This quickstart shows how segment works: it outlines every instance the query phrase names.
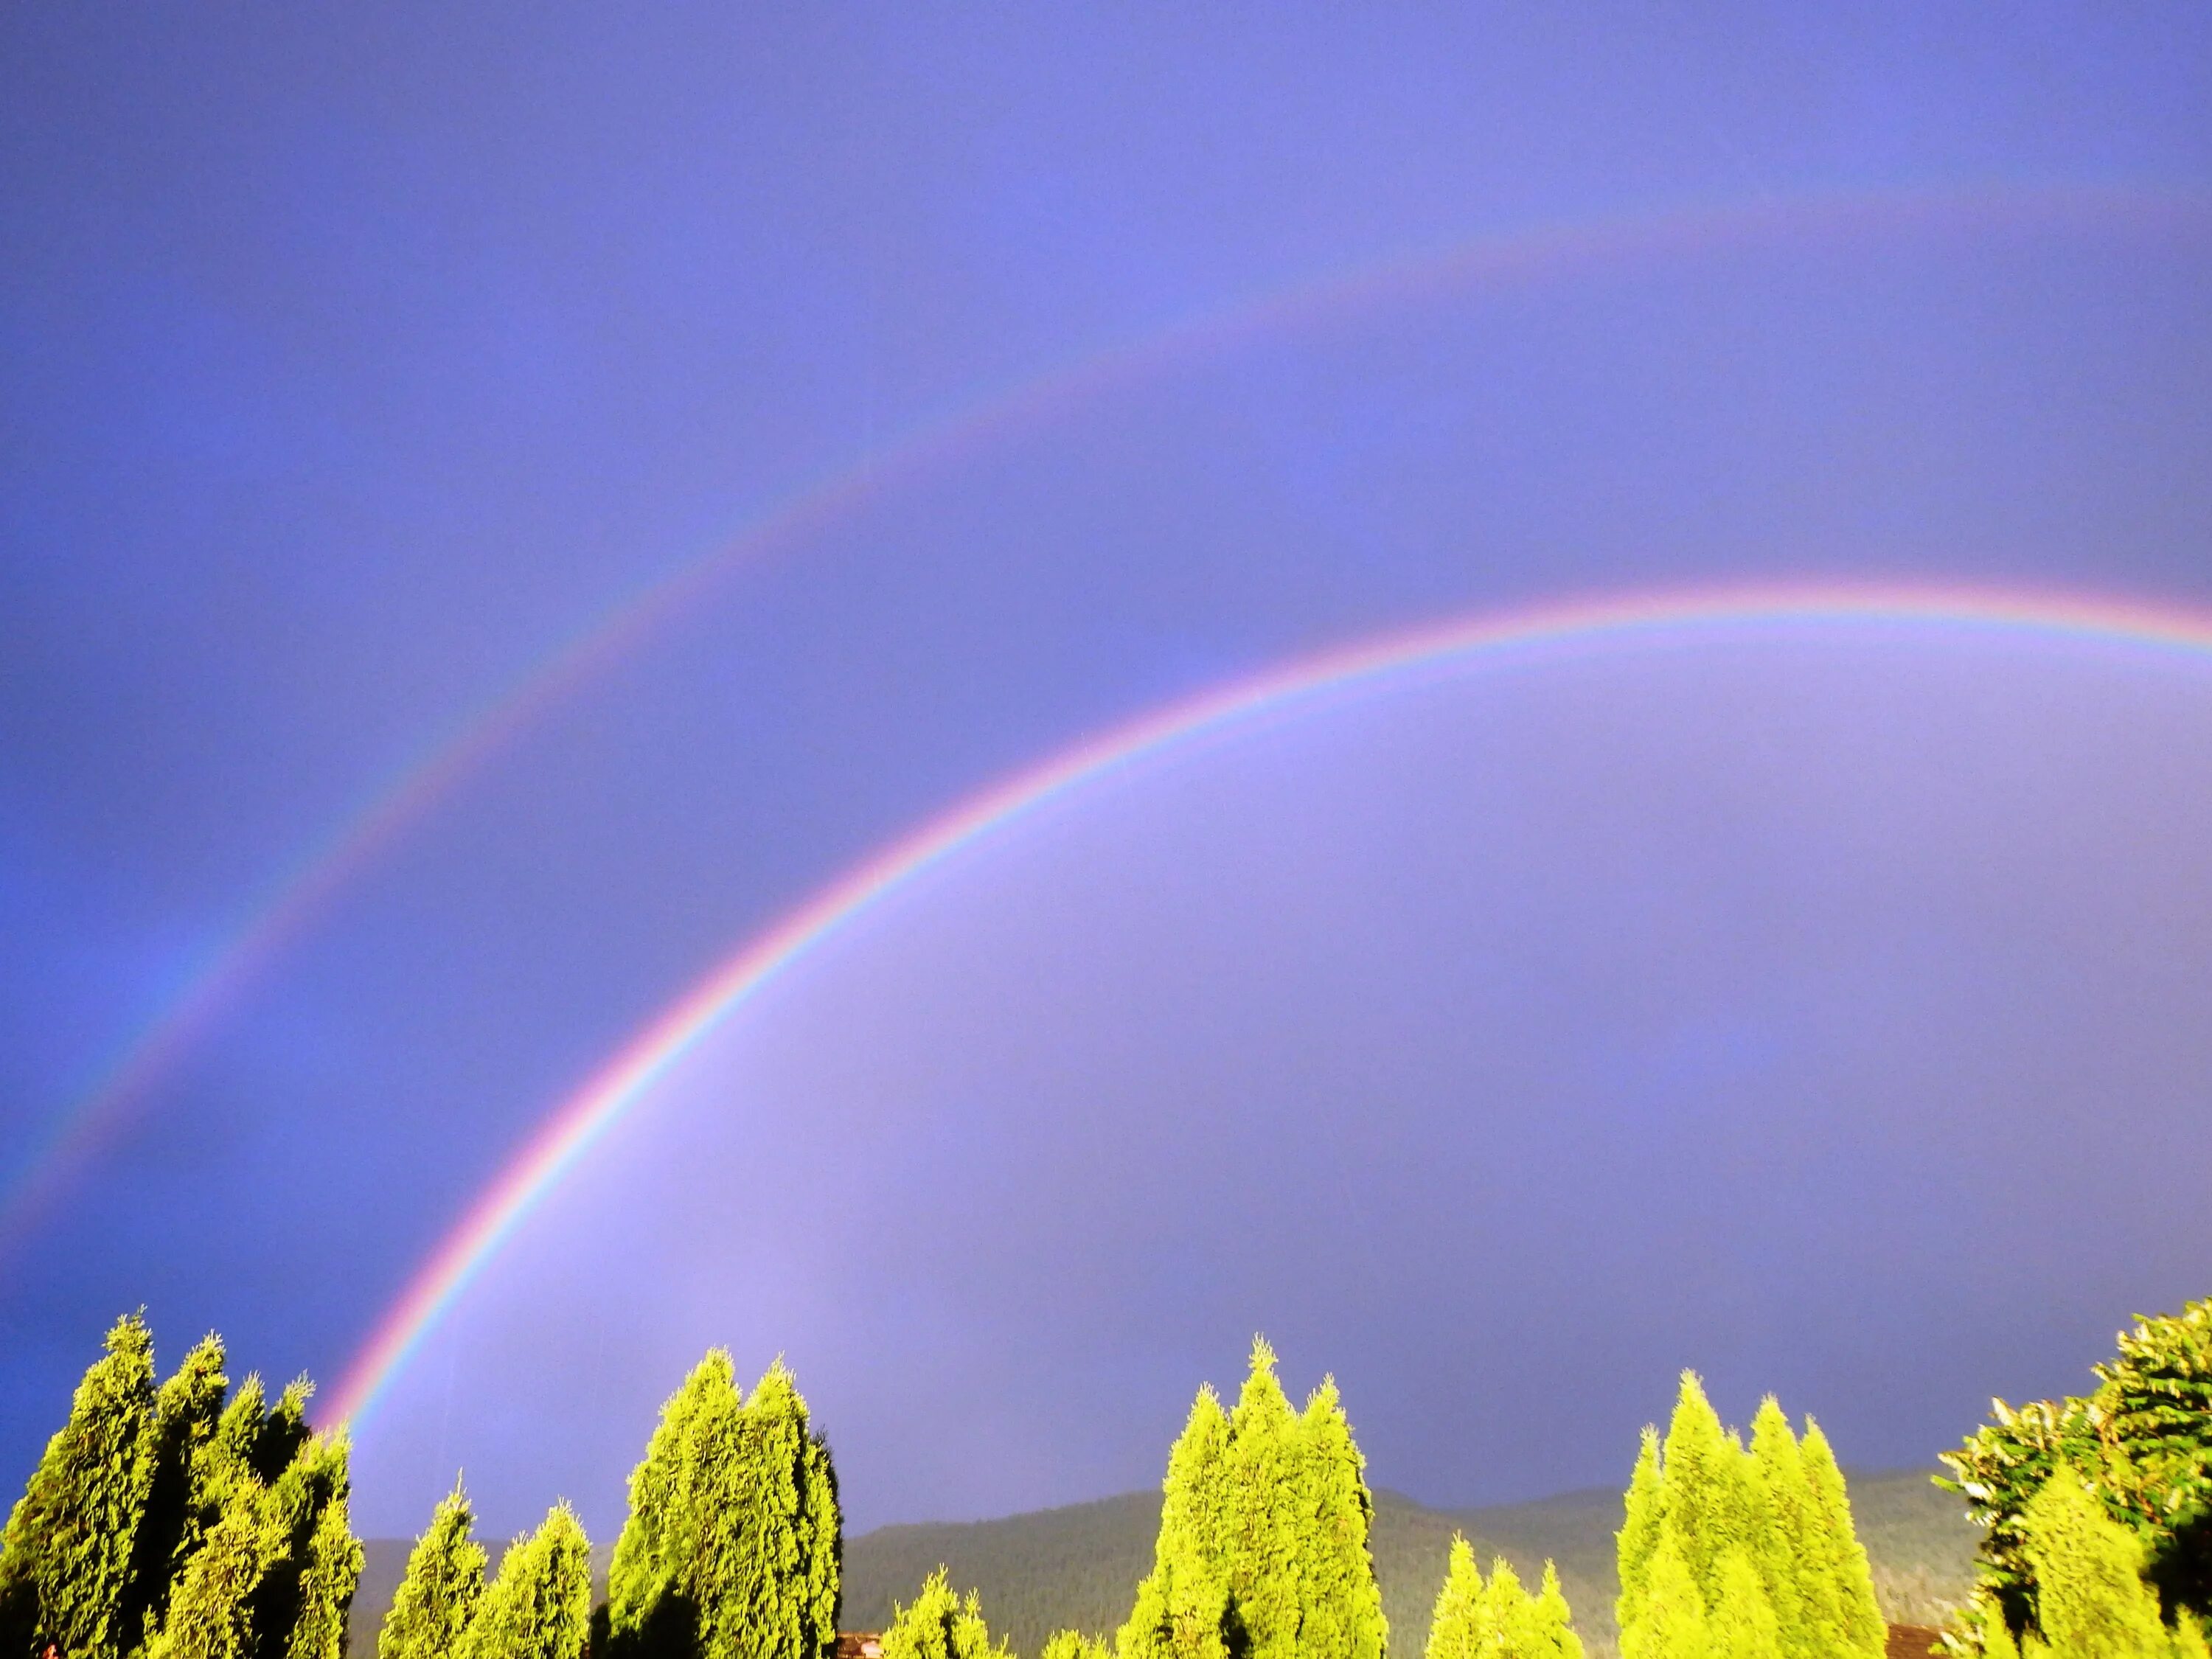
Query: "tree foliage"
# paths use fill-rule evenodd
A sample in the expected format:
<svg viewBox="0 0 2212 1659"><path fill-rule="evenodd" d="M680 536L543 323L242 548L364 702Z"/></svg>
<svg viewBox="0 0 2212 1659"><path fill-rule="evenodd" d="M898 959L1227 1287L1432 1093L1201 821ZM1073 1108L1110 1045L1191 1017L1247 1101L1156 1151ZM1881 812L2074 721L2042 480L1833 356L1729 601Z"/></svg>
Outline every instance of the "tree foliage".
<svg viewBox="0 0 2212 1659"><path fill-rule="evenodd" d="M1973 1518L1986 1529L1980 1560L1981 1583L2015 1633L2033 1629L2035 1585L2024 1524L2027 1505L2061 1469L2082 1483L2111 1518L2134 1534L2145 1555L2145 1572L2170 1617L2183 1610L2212 1614L2212 1298L2189 1303L2179 1314L2144 1317L2118 1338L2115 1358L2094 1368L2098 1385L2087 1395L2013 1407L1993 1401L1992 1420L1942 1459L1952 1472L1945 1485L1966 1496Z"/></svg>
<svg viewBox="0 0 2212 1659"><path fill-rule="evenodd" d="M459 1480L453 1490L434 1509L428 1527L414 1545L380 1632L377 1659L445 1659L455 1650L484 1590L487 1553L472 1536L473 1510Z"/></svg>
<svg viewBox="0 0 2212 1659"><path fill-rule="evenodd" d="M145 1510L155 1462L155 1398L152 1338L143 1319L134 1314L119 1320L106 1335L103 1356L88 1370L76 1391L67 1422L52 1438L0 1535L0 1642L15 1656L32 1652L51 1641L71 1659L117 1659L132 1632L125 1632L122 1616L137 1533Z"/></svg>
<svg viewBox="0 0 2212 1659"><path fill-rule="evenodd" d="M1844 1481L1825 1437L1809 1419L1802 1441L1771 1396L1760 1404L1749 1447L1721 1423L1694 1374L1685 1372L1666 1437L1646 1429L1626 1497L1618 1547L1621 1644L1625 1659L1672 1659L1684 1643L1704 1644L1727 1659L1881 1659L1887 1632L1875 1598L1870 1566L1856 1534Z"/></svg>
<svg viewBox="0 0 2212 1659"><path fill-rule="evenodd" d="M617 1544L611 1571L607 1626L610 1653L632 1659L817 1659L834 1647L841 1593L842 1526L835 1473L826 1443L814 1431L792 1374L778 1361L746 1400L740 1397L728 1353L712 1350L670 1399L631 1481L629 1514Z"/></svg>
<svg viewBox="0 0 2212 1659"><path fill-rule="evenodd" d="M882 1659L1013 1659L1009 1650L993 1643L976 1595L971 1591L963 1601L950 1589L946 1571L941 1567L929 1576L914 1602L896 1609L891 1626L882 1638Z"/></svg>
<svg viewBox="0 0 2212 1659"><path fill-rule="evenodd" d="M508 1547L494 1581L483 1593L455 1651L455 1659L581 1659L590 1630L592 1601L589 1545L582 1527L567 1504L556 1504L531 1538Z"/></svg>

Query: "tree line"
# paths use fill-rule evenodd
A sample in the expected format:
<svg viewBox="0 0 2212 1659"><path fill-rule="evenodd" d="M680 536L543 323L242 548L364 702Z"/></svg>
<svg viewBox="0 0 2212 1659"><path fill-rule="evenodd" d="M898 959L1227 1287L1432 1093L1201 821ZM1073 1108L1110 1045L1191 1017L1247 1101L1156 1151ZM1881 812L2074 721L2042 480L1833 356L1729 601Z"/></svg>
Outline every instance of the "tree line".
<svg viewBox="0 0 2212 1659"><path fill-rule="evenodd" d="M349 1525L347 1443L309 1428L304 1377L270 1398L257 1376L231 1390L222 1342L209 1336L157 1385L151 1334L135 1315L113 1327L0 1534L0 1659L345 1659L347 1617L364 1558ZM781 1360L744 1393L728 1353L713 1350L667 1401L632 1477L604 1600L594 1604L590 1541L565 1502L490 1567L460 1484L434 1508L377 1637L377 1659L832 1659L841 1613L842 1516L831 1453ZM1984 1534L1976 1590L1945 1637L1956 1659L2212 1659L2203 1632L2212 1588L2212 1301L2124 1333L2091 1395L1995 1413L1946 1463ZM1375 1508L1359 1450L1333 1379L1293 1407L1261 1340L1233 1407L1203 1387L1169 1455L1153 1560L1118 1632L1054 1634L1042 1659L1384 1659L1391 1644L1370 1544ZM1668 1426L1644 1431L1617 1534L1621 1659L1881 1659L1887 1634L1835 1453L1814 1421L1796 1427L1770 1396L1745 1435L1724 1426L1694 1374L1685 1373ZM1532 1591L1502 1559L1485 1576L1464 1536L1453 1539L1424 1659L1585 1659L1552 1563ZM1009 1659L974 1594L958 1595L940 1567L882 1634L882 1659Z"/></svg>

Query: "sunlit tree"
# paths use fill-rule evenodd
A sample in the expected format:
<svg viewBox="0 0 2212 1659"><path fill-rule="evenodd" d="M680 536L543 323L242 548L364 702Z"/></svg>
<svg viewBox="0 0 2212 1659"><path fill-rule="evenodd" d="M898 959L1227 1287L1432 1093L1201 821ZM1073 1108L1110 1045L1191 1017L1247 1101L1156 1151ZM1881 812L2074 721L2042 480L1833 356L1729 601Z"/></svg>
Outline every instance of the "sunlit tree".
<svg viewBox="0 0 2212 1659"><path fill-rule="evenodd" d="M0 1535L0 1640L12 1654L27 1653L51 1640L72 1659L116 1659L139 1632L125 1629L123 1613L137 1535L146 1506L155 1463L155 1396L152 1338L143 1319L134 1314L119 1320L106 1336L104 1355L88 1370L75 1392L68 1420L51 1440Z"/></svg>
<svg viewBox="0 0 2212 1659"><path fill-rule="evenodd" d="M413 1547L379 1636L378 1659L447 1659L455 1650L484 1590L487 1553L472 1535L473 1510L458 1479L454 1488L434 1509L428 1526Z"/></svg>

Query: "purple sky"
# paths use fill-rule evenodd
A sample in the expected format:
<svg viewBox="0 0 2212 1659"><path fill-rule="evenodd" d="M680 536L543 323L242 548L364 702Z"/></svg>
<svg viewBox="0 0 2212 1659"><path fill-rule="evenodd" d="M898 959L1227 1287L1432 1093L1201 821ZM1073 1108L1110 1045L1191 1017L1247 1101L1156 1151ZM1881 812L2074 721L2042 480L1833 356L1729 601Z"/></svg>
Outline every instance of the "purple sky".
<svg viewBox="0 0 2212 1659"><path fill-rule="evenodd" d="M1827 224L1813 204L1760 234L1372 301L1164 360L890 485L727 582L501 751L353 884L150 1097L0 1279L0 1474L26 1470L106 1322L145 1302L168 1357L213 1324L244 1364L331 1377L428 1251L556 1099L748 933L921 817L1103 723L1291 653L1420 619L1567 595L1805 576L2052 586L2212 606L2212 24L2198 9L1905 8L1412 16L901 10L8 12L0 58L0 1179L284 866L439 734L580 628L813 480L993 390L1311 281L1530 230L1887 192L1955 205ZM1618 1479L1679 1364L1703 1365L1736 1417L1768 1386L1830 1419L1852 1462L1922 1460L1970 1428L1985 1396L2075 1387L2127 1314L2212 1290L2192 1171L2205 1168L2212 670L2107 648L1868 633L1592 654L1371 700L1146 771L941 872L749 1013L544 1212L410 1374L360 1449L363 1524L408 1531L459 1463L507 1527L566 1491L603 1532L658 1400L706 1341L792 1358L840 1449L855 1521L989 1512L1149 1482L1190 1391L1268 1328L1296 1384L1334 1369L1381 1481L1459 1503Z"/></svg>

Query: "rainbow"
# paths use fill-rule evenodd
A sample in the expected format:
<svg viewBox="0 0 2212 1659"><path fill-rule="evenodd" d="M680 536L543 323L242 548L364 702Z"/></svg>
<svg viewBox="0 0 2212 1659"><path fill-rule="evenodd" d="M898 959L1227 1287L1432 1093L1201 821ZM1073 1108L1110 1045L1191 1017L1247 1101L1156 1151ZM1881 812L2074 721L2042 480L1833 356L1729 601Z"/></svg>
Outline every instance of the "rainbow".
<svg viewBox="0 0 2212 1659"><path fill-rule="evenodd" d="M1528 282L1616 263L1702 257L1795 237L1849 240L1937 226L2027 228L2134 221L2164 228L2206 224L2212 205L2196 195L2125 185L2066 185L1847 194L1699 208L1509 234L1330 274L1199 314L1008 386L983 390L788 493L728 538L674 568L561 641L399 766L259 891L237 920L60 1110L0 1191L0 1260L20 1245L33 1221L181 1061L384 850L417 825L510 740L702 600L734 569L822 533L872 501L1100 397L1255 339L1480 285Z"/></svg>
<svg viewBox="0 0 2212 1659"><path fill-rule="evenodd" d="M737 950L641 1030L556 1109L441 1242L374 1329L331 1397L325 1420L361 1425L413 1352L536 1206L610 1130L717 1026L787 970L917 877L1011 830L1051 804L1224 729L1263 717L1293 716L1382 683L1567 644L1639 636L1711 636L1744 629L1863 623L2106 641L2212 659L2212 614L2062 596L1893 587L1802 586L1592 600L1449 621L1329 650L1166 705L1094 735L974 795L859 864Z"/></svg>

